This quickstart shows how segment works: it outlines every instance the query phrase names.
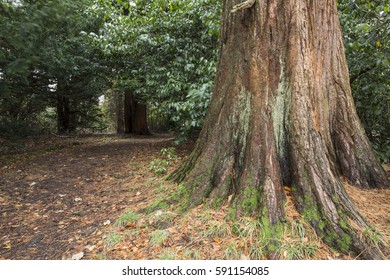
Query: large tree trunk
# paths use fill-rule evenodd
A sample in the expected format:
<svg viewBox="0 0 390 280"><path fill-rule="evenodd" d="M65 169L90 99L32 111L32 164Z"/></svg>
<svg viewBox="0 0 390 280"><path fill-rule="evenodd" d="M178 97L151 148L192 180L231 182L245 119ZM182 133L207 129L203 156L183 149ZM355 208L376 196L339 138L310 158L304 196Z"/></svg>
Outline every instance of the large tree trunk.
<svg viewBox="0 0 390 280"><path fill-rule="evenodd" d="M117 116L117 133L121 134L124 133L134 134L141 135L149 135L150 133L147 122L147 109L146 105L138 101L134 95L130 91L126 91L122 93L118 93L117 100L117 108L116 112Z"/></svg>
<svg viewBox="0 0 390 280"><path fill-rule="evenodd" d="M124 111L124 133L130 133L140 135L148 135L150 134L147 123L147 110L146 105L137 100L137 99L133 94L129 92L125 92L124 103L125 104Z"/></svg>
<svg viewBox="0 0 390 280"><path fill-rule="evenodd" d="M233 6L240 0L225 0L223 4L220 55L214 91L206 121L196 146L190 157L172 176L179 181L185 181L194 204L202 202L205 197L210 199L218 206L227 198L231 197L231 213L238 215L247 214L258 215L270 235L277 236L280 232L281 223L285 221L284 204L284 186L291 186L295 204L298 210L328 244L345 252L353 251L366 258L382 258L381 250L362 237L362 232L369 229L369 225L354 208L340 180L341 176L357 187L389 187L385 173L374 155L356 114L349 84L348 72L335 0L278 0L246 1L250 4L232 13ZM275 244L269 244L270 257L277 258L276 249Z"/></svg>

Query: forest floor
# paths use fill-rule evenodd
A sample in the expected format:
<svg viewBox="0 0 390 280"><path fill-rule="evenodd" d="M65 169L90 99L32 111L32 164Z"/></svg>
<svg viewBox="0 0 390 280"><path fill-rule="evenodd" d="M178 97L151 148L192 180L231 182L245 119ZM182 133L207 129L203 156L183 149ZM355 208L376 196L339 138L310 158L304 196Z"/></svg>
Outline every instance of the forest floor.
<svg viewBox="0 0 390 280"><path fill-rule="evenodd" d="M171 135L158 135L146 137L122 137L106 135L102 136L87 136L68 138L40 137L10 143L3 141L0 148L0 259L38 260L44 259L265 259L261 226L255 219L245 218L234 221L227 218L228 206L224 206L217 210L210 208L207 203L185 212L180 211L180 205L166 201L168 194L175 194L180 187L163 177L179 166L192 150L193 142L178 146L174 150ZM288 219L281 242L281 259L353 259L358 256L340 254L332 250L322 242L294 209L291 197L286 187L287 200L286 205ZM385 243L390 244L390 190L362 190L347 186L347 190L357 207L370 223L380 232Z"/></svg>

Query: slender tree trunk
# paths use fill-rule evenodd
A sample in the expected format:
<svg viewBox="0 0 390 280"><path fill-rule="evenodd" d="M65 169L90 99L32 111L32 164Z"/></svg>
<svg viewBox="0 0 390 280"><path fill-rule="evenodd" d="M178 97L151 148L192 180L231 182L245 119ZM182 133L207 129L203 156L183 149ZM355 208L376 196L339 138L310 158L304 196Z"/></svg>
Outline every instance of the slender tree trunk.
<svg viewBox="0 0 390 280"><path fill-rule="evenodd" d="M133 117L134 107L133 102L134 104L133 96L131 93L127 92L125 92L124 97L124 133L132 133L133 131Z"/></svg>
<svg viewBox="0 0 390 280"><path fill-rule="evenodd" d="M118 92L116 95L116 115L117 125L116 123L117 133L119 134L123 134L124 132L124 93L122 92Z"/></svg>
<svg viewBox="0 0 390 280"><path fill-rule="evenodd" d="M66 134L71 132L71 125L70 106L70 102L68 97L63 96L59 96L57 99L57 128L58 134Z"/></svg>
<svg viewBox="0 0 390 280"><path fill-rule="evenodd" d="M185 181L193 204L201 203L207 197L217 206L228 198L231 203L231 213L238 215L257 215L272 237L280 234L281 223L285 222L284 203L284 186L290 186L298 210L328 244L345 252L353 251L366 258L383 258L381 251L362 235L370 227L354 208L340 180L341 175L355 186L367 188L389 186L385 172L375 157L356 113L349 84L349 77L335 0L256 0L232 11L238 0L224 0L223 7L220 54L213 96L202 132L195 148L189 159L172 176L178 181ZM276 244L269 243L270 258L278 258Z"/></svg>

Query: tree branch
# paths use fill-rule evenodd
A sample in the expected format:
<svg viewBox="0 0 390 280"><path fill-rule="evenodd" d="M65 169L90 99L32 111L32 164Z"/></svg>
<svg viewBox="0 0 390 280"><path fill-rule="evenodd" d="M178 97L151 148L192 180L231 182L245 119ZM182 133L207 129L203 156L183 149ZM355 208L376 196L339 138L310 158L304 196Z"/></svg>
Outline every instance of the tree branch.
<svg viewBox="0 0 390 280"><path fill-rule="evenodd" d="M251 8L254 4L257 1L255 0L247 0L243 2L232 7L234 8L231 11L231 13L236 13L238 11L243 10L249 8Z"/></svg>

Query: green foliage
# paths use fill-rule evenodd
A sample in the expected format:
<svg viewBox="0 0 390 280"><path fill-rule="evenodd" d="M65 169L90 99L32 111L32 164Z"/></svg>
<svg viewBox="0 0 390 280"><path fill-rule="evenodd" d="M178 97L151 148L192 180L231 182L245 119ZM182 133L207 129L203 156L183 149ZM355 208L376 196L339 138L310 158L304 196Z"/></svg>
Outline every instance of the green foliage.
<svg viewBox="0 0 390 280"><path fill-rule="evenodd" d="M153 104L159 104L159 111L169 117L171 126L183 134L187 133L193 128L201 127L208 103L215 74L215 65L219 32L220 1L214 0L202 0L198 1L186 0L156 1L132 1L130 5L126 2L121 2L98 0L96 5L105 12L106 23L98 35L93 34L88 37L99 47L104 57L112 62L115 69L115 84L118 90L130 90L140 99Z"/></svg>
<svg viewBox="0 0 390 280"><path fill-rule="evenodd" d="M390 15L390 5L388 1L384 0L373 1L361 0L349 1L351 0L340 0L339 4L340 18L343 29L347 57L350 71L352 92L356 103L357 110L367 134L373 145L375 151L383 162L389 162L390 157L390 83L388 78L390 74L390 35L389 31Z"/></svg>
<svg viewBox="0 0 390 280"><path fill-rule="evenodd" d="M156 1L135 0L131 1L101 0L64 1L56 0L21 1L0 1L0 131L2 137L23 136L46 130L68 132L102 131L108 127L113 131L116 96L127 89L135 94L137 99L155 105L153 113L164 115L164 120L169 123L169 127L180 133L179 141L201 128L209 103L215 77L221 6L221 0L184 0ZM389 30L390 4L384 0L373 1L361 0L339 0L339 8L351 78L351 84L358 113L376 152L383 162L388 162L390 157L390 91ZM154 162L153 170L163 175L169 167L166 160ZM102 105L99 99L104 93L107 101ZM65 122L61 122L61 109L64 113ZM106 93L109 83L112 88Z"/></svg>
<svg viewBox="0 0 390 280"><path fill-rule="evenodd" d="M76 1L43 0L35 1L24 1L1 3L0 32L0 86L2 94L0 96L0 121L13 123L16 128L24 121L30 124L42 127L51 119L46 115L47 110L58 109L58 100L67 99L67 113L70 125L66 130L74 130L79 127L89 128L96 126L96 122L100 117L98 96L102 95L101 90L105 87L106 81L104 73L106 69L95 56L96 50L85 39L83 32L97 31L102 22L97 16L86 13L86 7L92 3L88 0ZM12 134L12 129L7 131Z"/></svg>
<svg viewBox="0 0 390 280"><path fill-rule="evenodd" d="M198 88L191 89L187 95L185 100L168 104L168 107L171 113L171 119L176 125L179 130L181 136L178 140L180 141L184 139L189 135L191 131L199 129L203 126L203 122L206 115L209 104L212 91L212 81L210 80L209 82L202 85ZM214 65L210 67L210 72L217 68L214 64L214 61L209 63ZM209 77L213 77L215 73L210 73Z"/></svg>
<svg viewBox="0 0 390 280"><path fill-rule="evenodd" d="M163 175L167 173L169 167L178 160L178 158L175 153L175 148L171 147L172 148L163 148L161 151L161 156L160 158L156 158L151 161L149 165L149 169L156 175L159 176Z"/></svg>
<svg viewBox="0 0 390 280"><path fill-rule="evenodd" d="M3 137L7 139L16 139L38 134L39 134L40 131L38 127L30 122L25 120L21 121L17 121L3 120L0 124L0 137Z"/></svg>
<svg viewBox="0 0 390 280"><path fill-rule="evenodd" d="M171 162L168 161L163 159L158 158L154 158L150 163L149 169L156 175L159 176L166 174L170 165L171 165Z"/></svg>

